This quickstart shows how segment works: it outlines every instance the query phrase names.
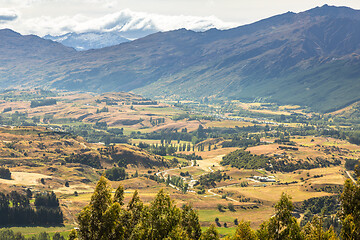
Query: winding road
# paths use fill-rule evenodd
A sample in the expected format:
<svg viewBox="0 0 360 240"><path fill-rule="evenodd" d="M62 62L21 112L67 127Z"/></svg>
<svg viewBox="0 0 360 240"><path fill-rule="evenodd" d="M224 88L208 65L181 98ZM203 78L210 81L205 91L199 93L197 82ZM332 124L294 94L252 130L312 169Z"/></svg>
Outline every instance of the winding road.
<svg viewBox="0 0 360 240"><path fill-rule="evenodd" d="M179 169L183 169L191 167L195 166L194 165L194 161L191 161L191 165L189 166L169 169L156 173L156 176L160 177L164 179L165 179L165 176L168 175L168 171L178 170ZM169 186L179 191L181 191L178 187L170 183L169 182ZM196 191L191 190L187 190L187 192L194 192ZM185 179L185 178L181 176L180 176L184 181Z"/></svg>
<svg viewBox="0 0 360 240"><path fill-rule="evenodd" d="M356 182L349 172L347 171L345 171L348 176L353 182L355 185L356 183Z"/></svg>
<svg viewBox="0 0 360 240"><path fill-rule="evenodd" d="M222 195L212 192L214 191L212 190L224 188L232 186L238 185L241 183L236 183L234 184L227 185L225 186L212 188L207 190L207 192L212 195L209 195L205 196L205 197L216 196L222 197ZM239 201L229 197L226 197L226 199L227 199L234 202L241 202ZM207 168L211 171L209 172L214 172L214 170L210 167Z"/></svg>

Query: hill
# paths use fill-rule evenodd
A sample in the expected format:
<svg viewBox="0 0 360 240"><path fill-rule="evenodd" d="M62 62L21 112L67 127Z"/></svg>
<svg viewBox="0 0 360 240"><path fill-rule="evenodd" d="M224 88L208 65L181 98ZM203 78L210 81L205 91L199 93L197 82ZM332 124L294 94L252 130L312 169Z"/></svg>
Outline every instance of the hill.
<svg viewBox="0 0 360 240"><path fill-rule="evenodd" d="M88 143L81 138L68 133L53 131L47 128L41 127L0 127L0 150L1 164L11 167L22 166L30 166L33 172L45 166L60 166L70 164L72 168L74 163L84 167L89 166L96 169L100 169L115 165L123 167L134 166L141 168L163 167L168 165L167 161L158 156L150 154L136 147L125 145L119 145L108 147L98 144L92 144Z"/></svg>
<svg viewBox="0 0 360 240"><path fill-rule="evenodd" d="M6 63L1 70L0 88L37 86L41 85L61 89L101 92L112 91L133 91L148 97L182 99L200 99L206 97L217 99L238 99L244 101L262 101L309 106L315 110L325 112L337 109L359 100L358 93L360 88L359 71L360 36L358 32L360 25L360 11L344 7L334 7L325 5L297 14L290 12L259 21L255 23L224 31L214 29L201 33L190 31L183 29L155 34L130 42L107 48L78 52L46 40L36 39L36 43L51 45L45 52L32 50L33 44L29 45L25 40L30 37L12 33L18 42L25 41L22 45L16 46L16 52L6 47L9 40L1 36L8 34L9 30L0 31L1 53L0 61L5 63L10 56L13 60Z"/></svg>

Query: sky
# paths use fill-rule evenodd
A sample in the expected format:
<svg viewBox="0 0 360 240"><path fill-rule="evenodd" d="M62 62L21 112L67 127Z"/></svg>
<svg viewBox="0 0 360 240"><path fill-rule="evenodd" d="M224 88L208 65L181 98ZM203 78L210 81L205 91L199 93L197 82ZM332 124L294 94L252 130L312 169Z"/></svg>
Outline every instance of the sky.
<svg viewBox="0 0 360 240"><path fill-rule="evenodd" d="M34 34L42 36L47 34L58 35L70 32L103 31L110 31L122 28L154 28L165 31L184 27L188 29L199 30L204 30L214 27L221 29L231 28L290 11L295 12L301 12L317 6L321 6L325 4L339 6L346 6L356 9L360 9L360 0L261 0L0 0L0 28L10 28L23 34Z"/></svg>

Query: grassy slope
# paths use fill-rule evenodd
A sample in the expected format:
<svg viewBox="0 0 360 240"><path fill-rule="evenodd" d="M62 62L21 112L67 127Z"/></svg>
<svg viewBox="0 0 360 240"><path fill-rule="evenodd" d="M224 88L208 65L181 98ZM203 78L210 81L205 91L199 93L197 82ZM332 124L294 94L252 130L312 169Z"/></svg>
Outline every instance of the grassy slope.
<svg viewBox="0 0 360 240"><path fill-rule="evenodd" d="M224 69L210 68L206 69L206 72L201 71L197 68L190 68L172 76L163 78L158 81L143 88L137 89L136 92L149 96L164 97L172 97L180 95L184 97L193 98L208 96L212 96L250 101L257 99L265 99L282 104L291 104L305 106L310 106L314 111L326 112L344 107L359 99L358 94L358 90L360 87L360 72L359 64L348 63L344 61L337 61L328 64L315 66L312 70L297 70L282 74L278 77L274 78L258 75L243 75L237 70L241 68L240 64L235 67L229 67Z"/></svg>

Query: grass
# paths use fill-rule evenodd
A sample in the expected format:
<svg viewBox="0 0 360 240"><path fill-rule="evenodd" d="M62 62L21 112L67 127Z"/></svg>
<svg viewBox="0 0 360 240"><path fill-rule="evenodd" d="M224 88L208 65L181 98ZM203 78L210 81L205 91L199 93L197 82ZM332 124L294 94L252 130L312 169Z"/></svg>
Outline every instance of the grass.
<svg viewBox="0 0 360 240"><path fill-rule="evenodd" d="M179 162L189 162L189 161L183 158L175 157L176 156L166 155L168 156L163 156L165 159L170 160L174 159L174 158L178 159Z"/></svg>
<svg viewBox="0 0 360 240"><path fill-rule="evenodd" d="M229 228L221 227L216 227L217 231L224 237L226 236L230 236L234 235L235 231L236 231L236 227L227 227ZM210 227L203 227L201 228L203 232L207 230Z"/></svg>
<svg viewBox="0 0 360 240"><path fill-rule="evenodd" d="M155 114L167 116L172 116L174 115L183 113L183 111L182 110L178 110L171 107L136 107L135 105L135 109L138 111L148 111L152 113L153 114Z"/></svg>
<svg viewBox="0 0 360 240"><path fill-rule="evenodd" d="M229 212L231 211L220 212L216 209L201 209L198 211L199 215L199 219L201 222L205 222L214 223L216 217L218 217L220 222L222 222L233 223L234 219L238 218L240 217L238 212Z"/></svg>
<svg viewBox="0 0 360 240"><path fill-rule="evenodd" d="M206 127L215 127L224 128L228 128L243 127L252 126L255 124L248 122L243 122L237 121L225 120L223 121L213 121L206 124Z"/></svg>
<svg viewBox="0 0 360 240"><path fill-rule="evenodd" d="M237 193L249 198L254 199L258 199L264 201L268 201L272 203L276 203L280 198L281 194L284 192L291 196L294 202L298 202L306 200L313 197L318 197L332 195L324 192L317 192L307 191L303 188L301 184L279 185L271 185L269 184L265 187L252 187L250 186L245 188L231 187L226 188L226 190ZM263 184L262 182L258 184Z"/></svg>
<svg viewBox="0 0 360 240"><path fill-rule="evenodd" d="M84 201L88 202L90 200L93 193L82 193L78 194L78 196L73 195L75 194L67 194L62 196L62 199L73 200L80 201Z"/></svg>
<svg viewBox="0 0 360 240"><path fill-rule="evenodd" d="M191 167L175 170L169 171L169 172L172 176L173 174L180 175L181 172L190 172L188 173L194 177L201 175L207 172L202 169L194 166L195 167Z"/></svg>
<svg viewBox="0 0 360 240"><path fill-rule="evenodd" d="M215 224L215 218L218 217L222 227L225 221L229 227L235 227L234 220L237 219L239 223L241 220L250 221L253 228L257 229L263 221L267 220L274 214L274 210L272 206L261 205L258 209L246 210L236 207L236 211L232 212L226 209L225 212L220 212L216 209L199 209L198 212L199 216L199 220L204 224L202 225L208 226L211 224ZM222 204L226 207L227 205Z"/></svg>
<svg viewBox="0 0 360 240"><path fill-rule="evenodd" d="M50 227L16 227L4 228L0 228L0 230L11 230L14 232L20 232L26 237L30 237L38 234L42 232L47 232L52 237L56 232L60 232L62 236L63 236L67 239L68 236L70 232L74 227L73 225L64 225L66 226Z"/></svg>

